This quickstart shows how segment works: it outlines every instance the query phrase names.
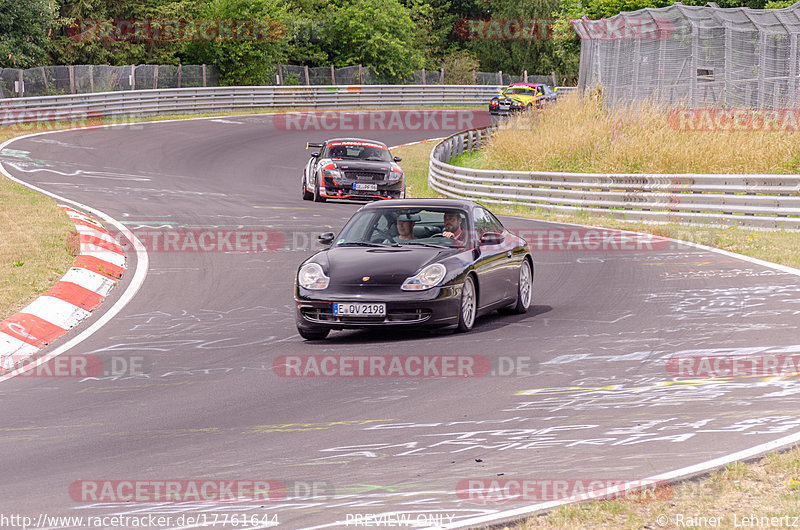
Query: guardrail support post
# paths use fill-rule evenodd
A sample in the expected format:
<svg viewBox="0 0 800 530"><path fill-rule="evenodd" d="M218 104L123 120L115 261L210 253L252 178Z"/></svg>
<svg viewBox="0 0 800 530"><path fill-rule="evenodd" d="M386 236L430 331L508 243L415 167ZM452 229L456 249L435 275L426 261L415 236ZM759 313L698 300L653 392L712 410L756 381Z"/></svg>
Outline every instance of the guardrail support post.
<svg viewBox="0 0 800 530"><path fill-rule="evenodd" d="M23 71L24 70L20 69L18 71L18 81L16 84L17 91L19 96L22 97L24 92L24 88Z"/></svg>
<svg viewBox="0 0 800 530"><path fill-rule="evenodd" d="M159 65L155 65L154 69L153 82L153 90L157 89L157 83L158 77Z"/></svg>
<svg viewBox="0 0 800 530"><path fill-rule="evenodd" d="M182 67L182 66L179 62L178 68L177 79L177 88L181 88Z"/></svg>
<svg viewBox="0 0 800 530"><path fill-rule="evenodd" d="M363 77L362 66L360 63L358 66L358 83L359 85L363 84Z"/></svg>
<svg viewBox="0 0 800 530"><path fill-rule="evenodd" d="M332 63L330 67L331 73L331 84L334 85L336 84L335 77L335 69L333 64Z"/></svg>
<svg viewBox="0 0 800 530"><path fill-rule="evenodd" d="M74 79L74 67L75 66L72 65L68 66L69 79L70 87L70 94L73 94L77 92L75 92Z"/></svg>
<svg viewBox="0 0 800 530"><path fill-rule="evenodd" d="M93 69L93 65L89 65L89 76L90 92L93 93L94 91Z"/></svg>
<svg viewBox="0 0 800 530"><path fill-rule="evenodd" d="M135 66L131 65L130 82L132 92L134 89L135 91Z"/></svg>
<svg viewBox="0 0 800 530"><path fill-rule="evenodd" d="M527 70L524 70L523 75L523 80L526 84L528 81L528 74Z"/></svg>
<svg viewBox="0 0 800 530"><path fill-rule="evenodd" d="M203 64L202 67L203 85L201 86L205 87L207 86L206 75L206 64Z"/></svg>
<svg viewBox="0 0 800 530"><path fill-rule="evenodd" d="M305 81L306 86L310 85L309 70L308 66L306 64L304 67Z"/></svg>
<svg viewBox="0 0 800 530"><path fill-rule="evenodd" d="M425 85L426 85L426 71L423 67L422 72L422 84Z"/></svg>
<svg viewBox="0 0 800 530"><path fill-rule="evenodd" d="M43 79L46 91L46 93L49 97L50 94L49 85L44 67L43 66L39 68L41 68L41 72Z"/></svg>
<svg viewBox="0 0 800 530"><path fill-rule="evenodd" d="M440 73L440 85L443 85L444 83L444 68L441 68Z"/></svg>
<svg viewBox="0 0 800 530"><path fill-rule="evenodd" d="M278 68L278 85L283 85L283 80L282 67L279 63Z"/></svg>

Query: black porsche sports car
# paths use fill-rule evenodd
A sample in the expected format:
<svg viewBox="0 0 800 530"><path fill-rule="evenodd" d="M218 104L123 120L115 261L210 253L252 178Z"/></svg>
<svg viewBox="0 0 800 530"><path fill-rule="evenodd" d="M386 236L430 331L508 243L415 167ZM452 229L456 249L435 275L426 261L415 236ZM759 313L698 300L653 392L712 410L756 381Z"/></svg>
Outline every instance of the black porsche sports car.
<svg viewBox="0 0 800 530"><path fill-rule="evenodd" d="M482 206L467 200L441 199L407 199L371 203L360 208L346 224L338 236L328 232L319 236L320 242L332 246L313 255L301 264L295 278L296 324L301 337L312 340L325 338L331 330L380 326L455 326L460 331L470 331L477 316L496 310L520 313L527 312L531 302L534 262L527 242L506 230L498 219Z"/></svg>
<svg viewBox="0 0 800 530"><path fill-rule="evenodd" d="M302 180L302 199L324 202L328 199L378 200L404 197L404 173L397 164L402 158L391 156L386 145L377 141L354 138L329 139L322 144L308 143L306 148L319 148L312 155L305 167Z"/></svg>

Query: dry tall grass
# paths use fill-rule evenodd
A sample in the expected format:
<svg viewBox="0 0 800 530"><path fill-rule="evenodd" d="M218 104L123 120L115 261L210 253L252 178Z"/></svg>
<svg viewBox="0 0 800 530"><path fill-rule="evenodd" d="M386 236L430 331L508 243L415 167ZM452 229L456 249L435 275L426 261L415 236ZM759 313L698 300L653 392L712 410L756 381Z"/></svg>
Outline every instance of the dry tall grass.
<svg viewBox="0 0 800 530"><path fill-rule="evenodd" d="M800 133L779 131L695 131L679 130L667 124L667 112L650 104L608 111L596 100L569 95L545 110L510 118L495 135L476 163L479 168L512 170L629 173L760 173L785 174L800 172Z"/></svg>

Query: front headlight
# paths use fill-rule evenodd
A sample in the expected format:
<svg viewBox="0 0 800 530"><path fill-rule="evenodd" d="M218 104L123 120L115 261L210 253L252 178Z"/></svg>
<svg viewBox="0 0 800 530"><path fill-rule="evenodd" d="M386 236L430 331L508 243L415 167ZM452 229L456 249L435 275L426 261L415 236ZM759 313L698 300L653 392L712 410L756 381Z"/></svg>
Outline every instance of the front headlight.
<svg viewBox="0 0 800 530"><path fill-rule="evenodd" d="M389 173L389 180L399 180L403 178L403 172L399 172L393 171Z"/></svg>
<svg viewBox="0 0 800 530"><path fill-rule="evenodd" d="M324 274L322 267L318 263L307 263L301 267L298 273L298 284L305 289L314 290L322 290L328 287L330 278Z"/></svg>
<svg viewBox="0 0 800 530"><path fill-rule="evenodd" d="M427 266L415 275L406 279L401 286L401 290L424 290L432 288L439 284L443 279L446 273L446 268L442 265L437 263Z"/></svg>
<svg viewBox="0 0 800 530"><path fill-rule="evenodd" d="M343 176L341 171L338 169L325 169L323 173L324 178L325 177L334 178L340 178Z"/></svg>

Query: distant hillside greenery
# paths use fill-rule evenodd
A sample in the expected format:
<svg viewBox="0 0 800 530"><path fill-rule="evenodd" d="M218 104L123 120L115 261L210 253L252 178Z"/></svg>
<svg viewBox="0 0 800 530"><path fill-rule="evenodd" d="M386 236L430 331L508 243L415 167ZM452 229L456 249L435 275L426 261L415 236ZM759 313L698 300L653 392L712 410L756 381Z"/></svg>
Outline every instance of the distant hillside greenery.
<svg viewBox="0 0 800 530"><path fill-rule="evenodd" d="M0 67L26 68L43 65L96 64L214 64L219 68L224 84L261 84L274 77L275 63L315 66L363 64L387 79L399 79L420 68L438 69L444 66L451 70L450 78L464 78L470 70L539 74L556 73L560 80L577 78L579 46L567 21L571 18L600 18L645 7L659 7L671 4L673 0L113 0L0 0ZM717 0L721 7L775 8L790 5L782 0ZM261 39L212 38L208 35L230 36L240 21L251 21L251 27L240 28L245 36L257 32ZM143 21L151 35L155 32L159 38L134 38L133 21ZM214 28L210 34L205 23L222 20L227 29ZM706 0L684 0L684 4L705 6ZM126 33L114 35L114 28L132 28ZM184 39L187 30L194 38ZM262 25L253 29L252 20Z"/></svg>

